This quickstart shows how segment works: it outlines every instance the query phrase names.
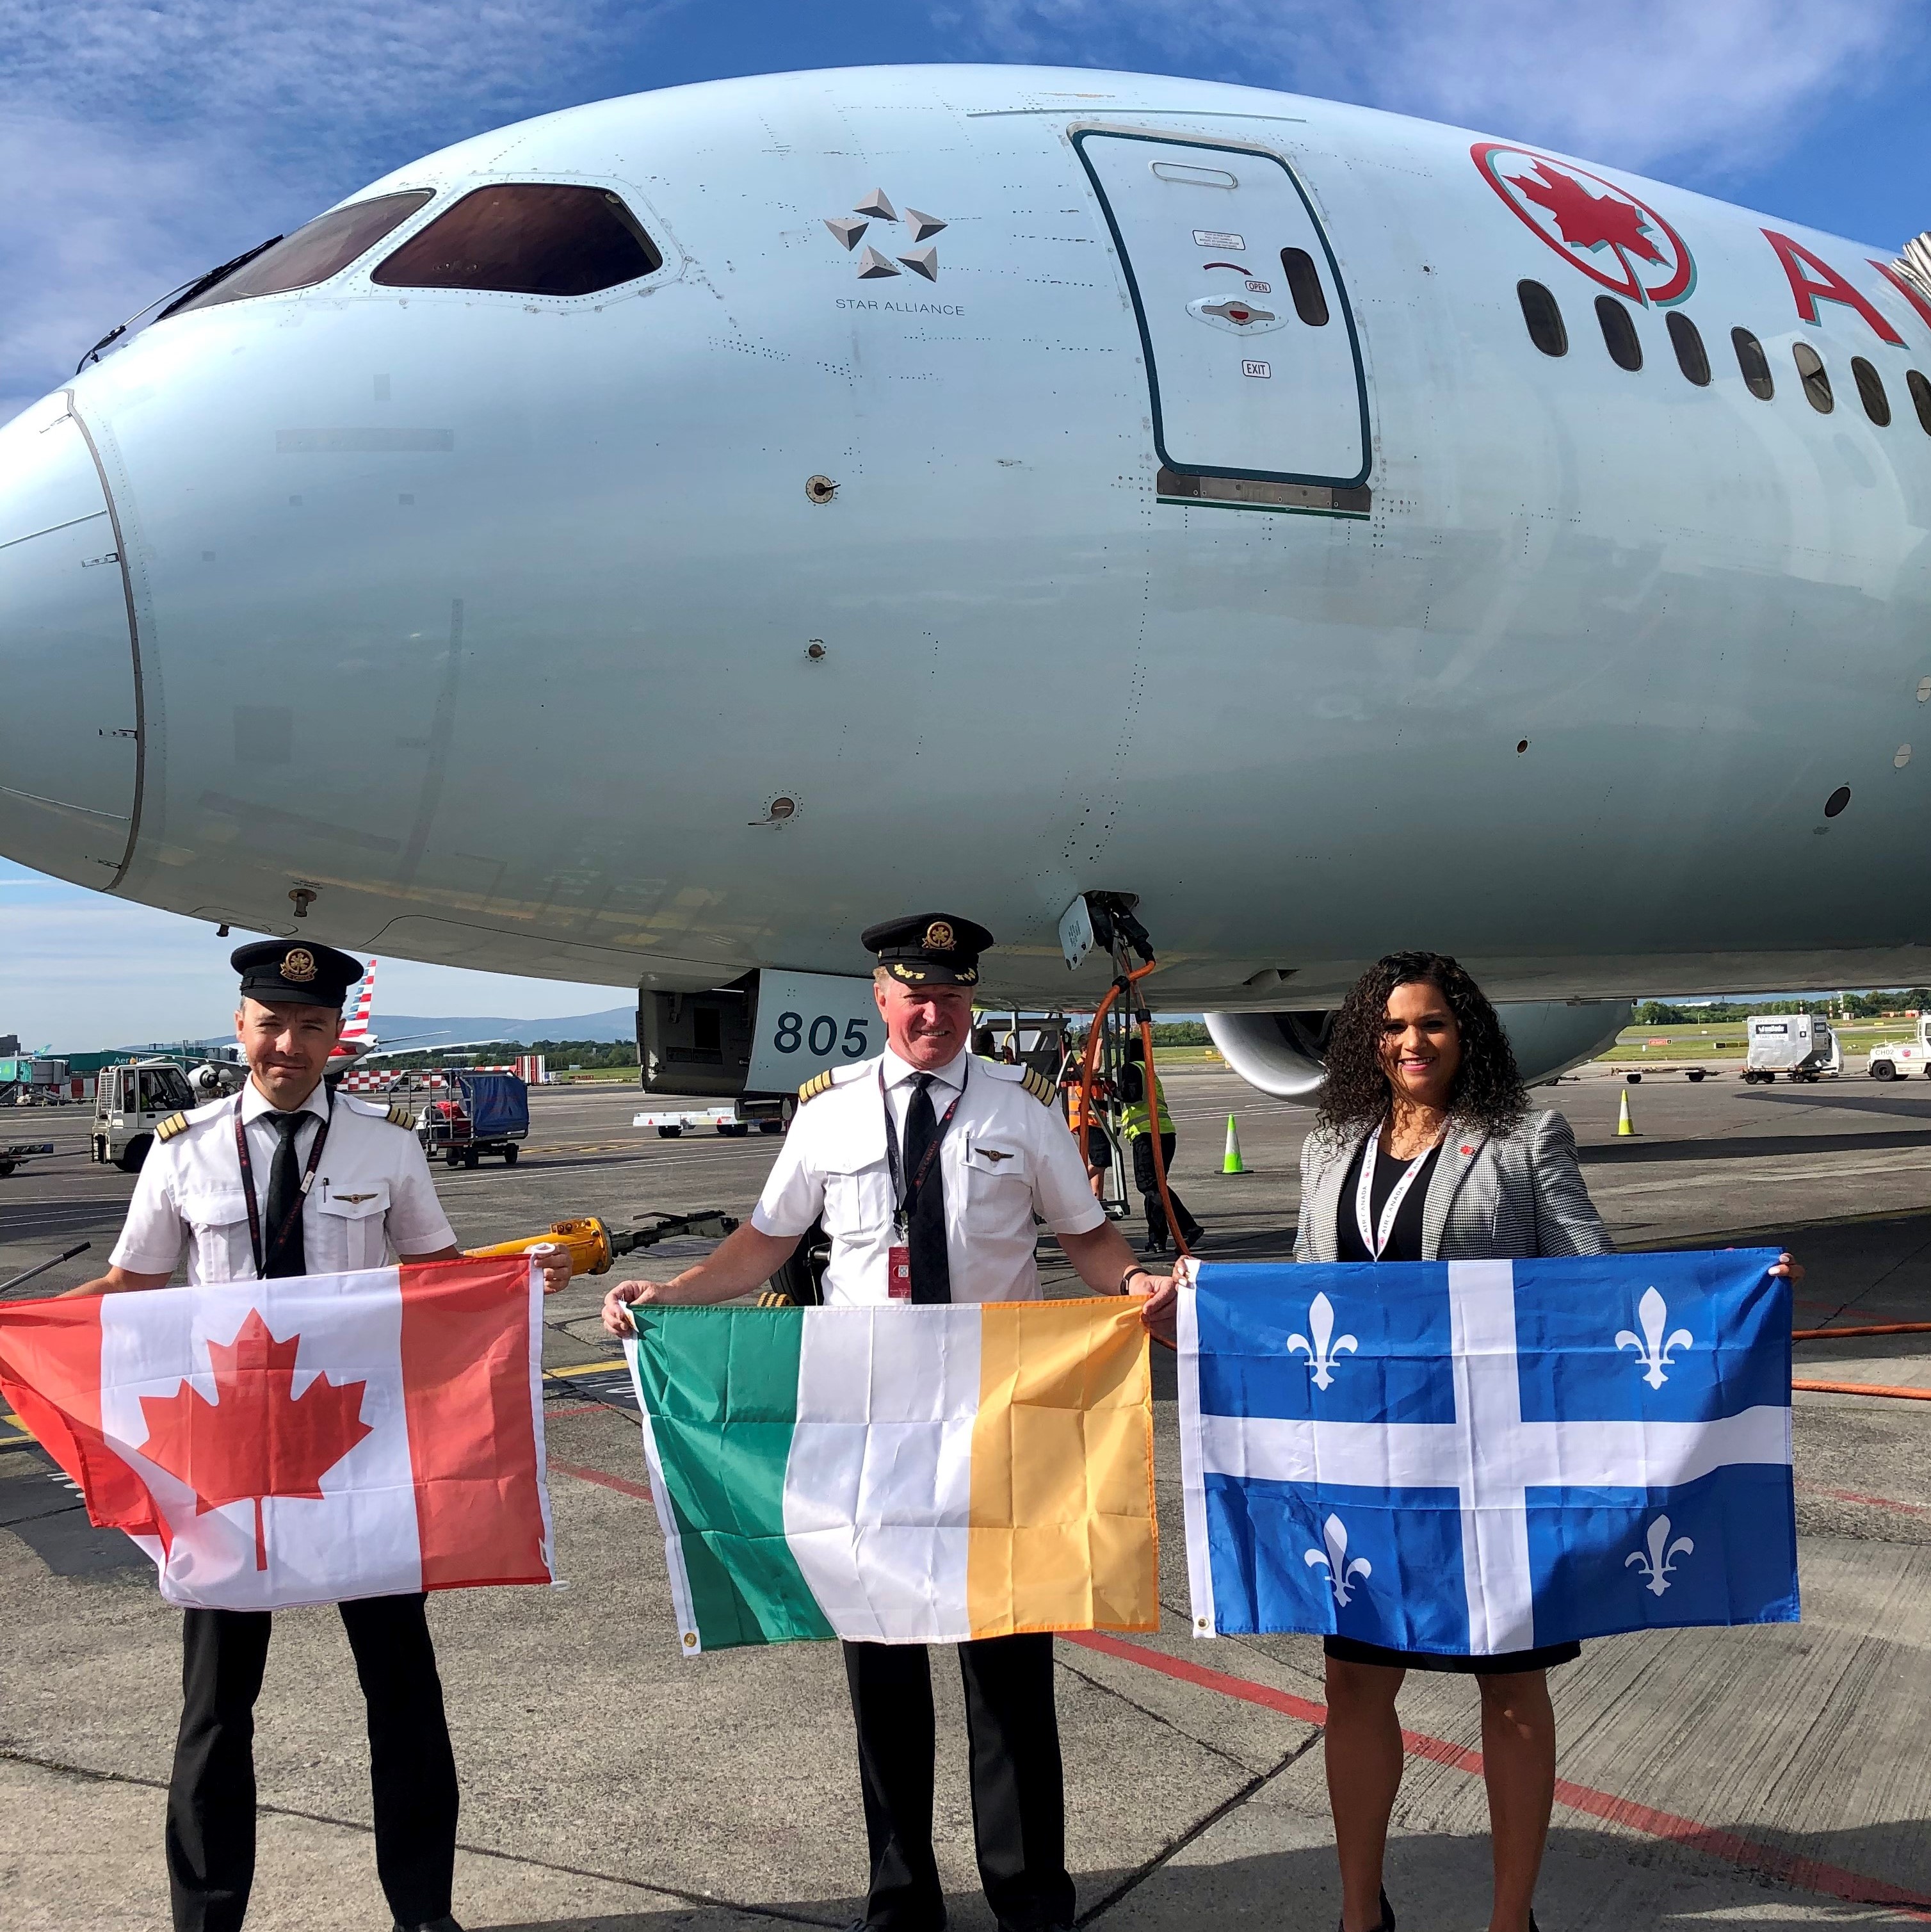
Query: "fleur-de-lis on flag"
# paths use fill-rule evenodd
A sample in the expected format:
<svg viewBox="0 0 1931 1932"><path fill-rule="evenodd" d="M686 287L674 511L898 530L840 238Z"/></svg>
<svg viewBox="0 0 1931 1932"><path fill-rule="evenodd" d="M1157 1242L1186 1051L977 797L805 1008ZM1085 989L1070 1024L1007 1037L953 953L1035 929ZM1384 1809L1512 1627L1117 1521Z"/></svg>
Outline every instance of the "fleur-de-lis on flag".
<svg viewBox="0 0 1931 1932"><path fill-rule="evenodd" d="M1639 1318L1643 1332L1641 1336L1627 1329L1620 1330L1615 1338L1618 1351L1630 1348L1636 1351L1639 1364L1648 1370L1642 1378L1654 1389L1661 1389L1667 1378L1664 1370L1671 1365L1671 1351L1679 1347L1687 1348L1693 1346L1693 1338L1687 1330L1680 1327L1664 1338L1669 1310L1663 1298L1654 1286L1646 1289L1639 1304Z"/></svg>
<svg viewBox="0 0 1931 1932"><path fill-rule="evenodd" d="M1329 1572L1329 1582L1338 1607L1345 1607L1353 1594L1352 1581L1356 1577L1366 1578L1372 1576L1372 1564L1365 1557L1347 1560L1348 1532L1337 1515L1330 1514L1322 1529L1326 1550L1309 1548L1304 1553L1304 1561L1309 1567L1322 1567Z"/></svg>
<svg viewBox="0 0 1931 1932"><path fill-rule="evenodd" d="M1693 1540L1685 1535L1670 1541L1672 1525L1667 1515L1660 1515L1651 1525L1646 1535L1647 1556L1641 1550L1627 1554L1624 1567L1639 1566L1647 1581L1645 1587L1660 1598L1666 1591L1675 1557L1694 1554Z"/></svg>
<svg viewBox="0 0 1931 1932"><path fill-rule="evenodd" d="M1309 1322L1314 1342L1297 1332L1289 1336L1287 1344L1288 1352L1303 1352L1307 1357L1315 1387L1324 1391L1335 1380L1332 1371L1342 1351L1354 1352L1359 1348L1357 1338L1351 1334L1333 1337L1335 1319L1333 1307L1324 1292L1316 1294L1309 1310Z"/></svg>

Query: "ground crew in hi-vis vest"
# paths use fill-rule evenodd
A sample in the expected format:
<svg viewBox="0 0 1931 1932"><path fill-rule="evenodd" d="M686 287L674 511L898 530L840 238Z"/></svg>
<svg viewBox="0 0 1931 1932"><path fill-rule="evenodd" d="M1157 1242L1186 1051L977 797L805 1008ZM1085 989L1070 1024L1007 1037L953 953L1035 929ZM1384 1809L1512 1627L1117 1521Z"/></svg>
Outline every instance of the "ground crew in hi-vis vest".
<svg viewBox="0 0 1931 1932"><path fill-rule="evenodd" d="M241 981L235 1029L251 1074L241 1091L159 1123L106 1274L71 1292L74 1295L155 1289L168 1285L185 1249L190 1285L323 1274L453 1258L460 1253L407 1112L330 1094L322 1076L341 1030L343 998L364 970L361 961L325 946L270 941L241 946L231 956ZM461 1932L451 1911L458 1798L456 1772L422 1592L344 1601L339 1606L367 1706L376 1870L400 1932ZM183 1708L169 1792L164 1843L176 1932L238 1932L247 1911L256 1852L253 1709L261 1687L272 1626L270 1612L191 1608L184 1611ZM552 1293L570 1279L567 1250L536 1252Z"/></svg>
<svg viewBox="0 0 1931 1932"><path fill-rule="evenodd" d="M1120 1091L1123 1103L1122 1131L1131 1148L1135 1187L1141 1195L1147 1228L1144 1252L1163 1253L1171 1243L1168 1221L1154 1163L1153 1136L1157 1120L1162 1162L1169 1177L1167 1192L1183 1238L1190 1249L1201 1236L1200 1226L1173 1189L1171 1174L1177 1139L1174 1124L1157 1073L1146 1066L1144 1042L1136 1038L1129 1042L1127 1064L1122 1071Z"/></svg>
<svg viewBox="0 0 1931 1932"><path fill-rule="evenodd" d="M628 1304L721 1302L755 1291L789 1258L804 1232L820 1217L832 1245L823 1294L828 1305L1037 1300L1035 1215L1051 1229L1090 1291L1148 1295L1169 1284L1140 1266L1090 1191L1084 1162L1045 1078L1023 1066L976 1059L967 1049L980 952L994 943L983 927L947 914L924 914L869 928L862 941L877 958L874 987L889 1044L883 1055L808 1082L785 1144L753 1215L707 1259L667 1282L626 1282L606 1298L604 1319L613 1334L631 1333ZM1000 1932L1056 1932L1074 1920L1074 1887L1065 1866L1063 1796L1050 1636L1027 1634L958 1645L970 1736L973 1810L980 1877ZM924 1646L848 1642L843 1647L856 1730L870 1858L867 1932L941 1932L947 1921L931 1841L935 1736L928 1659Z"/></svg>

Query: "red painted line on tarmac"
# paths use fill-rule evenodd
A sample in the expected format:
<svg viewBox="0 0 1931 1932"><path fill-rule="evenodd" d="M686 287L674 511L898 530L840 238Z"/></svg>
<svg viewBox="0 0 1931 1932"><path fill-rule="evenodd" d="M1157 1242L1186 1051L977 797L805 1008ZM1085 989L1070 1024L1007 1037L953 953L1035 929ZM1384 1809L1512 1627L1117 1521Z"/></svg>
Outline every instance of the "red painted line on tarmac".
<svg viewBox="0 0 1931 1932"><path fill-rule="evenodd" d="M1849 1394L1893 1399L1931 1402L1931 1390L1879 1385L1860 1382L1842 1382L1794 1378L1791 1387L1796 1390Z"/></svg>
<svg viewBox="0 0 1931 1932"><path fill-rule="evenodd" d="M1654 1838L1678 1843L1718 1858L1780 1879L1798 1888L1855 1902L1883 1904L1906 1908L1914 1918L1931 1923L1931 1895L1919 1894L1862 1874L1564 1779L1556 1780L1556 1802ZM1138 1664L1180 1681L1274 1710L1316 1726L1325 1724L1326 1708L1312 1701L1099 1632L1062 1632L1065 1640ZM1401 1735L1407 1753L1477 1776L1483 1770L1480 1753L1441 1738L1405 1730Z"/></svg>
<svg viewBox="0 0 1931 1932"><path fill-rule="evenodd" d="M631 1497L647 1501L651 1499L651 1492L646 1484L619 1477L599 1469L562 1461L553 1456L547 1459L548 1469L607 1488Z"/></svg>
<svg viewBox="0 0 1931 1932"><path fill-rule="evenodd" d="M1915 1516L1931 1516L1931 1508L1894 1499L1835 1489L1800 1480L1795 1486L1798 1490L1805 1493Z"/></svg>
<svg viewBox="0 0 1931 1932"><path fill-rule="evenodd" d="M1931 1332L1931 1322L1904 1322L1792 1330L1792 1341Z"/></svg>

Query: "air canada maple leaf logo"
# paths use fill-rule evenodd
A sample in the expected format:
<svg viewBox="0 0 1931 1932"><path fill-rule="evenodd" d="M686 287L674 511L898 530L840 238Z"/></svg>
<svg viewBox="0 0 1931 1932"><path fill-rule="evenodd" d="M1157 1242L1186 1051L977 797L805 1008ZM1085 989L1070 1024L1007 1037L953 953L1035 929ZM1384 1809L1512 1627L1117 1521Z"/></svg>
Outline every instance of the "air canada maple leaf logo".
<svg viewBox="0 0 1931 1932"><path fill-rule="evenodd" d="M1471 156L1495 191L1547 245L1597 282L1639 303L1668 307L1685 299L1695 287L1695 266L1687 245L1660 212L1627 190L1576 166L1507 144L1480 141L1471 148Z"/></svg>
<svg viewBox="0 0 1931 1932"><path fill-rule="evenodd" d="M253 1502L256 1570L268 1568L262 1502L269 1496L320 1498L320 1480L373 1430L360 1419L365 1382L331 1384L324 1375L314 1376L298 1398L292 1394L300 1335L277 1341L257 1310L251 1310L230 1345L209 1342L208 1352L218 1400L211 1403L187 1381L168 1396L139 1398L148 1433L140 1453L194 1490L197 1515L243 1500Z"/></svg>

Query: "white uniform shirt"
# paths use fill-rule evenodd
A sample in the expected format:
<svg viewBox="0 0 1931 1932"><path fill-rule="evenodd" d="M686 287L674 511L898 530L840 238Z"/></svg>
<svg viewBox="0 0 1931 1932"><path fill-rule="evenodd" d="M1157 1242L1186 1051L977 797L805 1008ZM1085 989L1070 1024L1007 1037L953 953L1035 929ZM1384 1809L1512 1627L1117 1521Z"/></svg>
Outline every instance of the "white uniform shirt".
<svg viewBox="0 0 1931 1932"><path fill-rule="evenodd" d="M940 1119L956 1094L960 1104L942 1138L936 1171L943 1180L952 1298L960 1304L1039 1299L1034 1213L1056 1234L1079 1234L1102 1226L1105 1216L1091 1193L1082 1157L1063 1116L1021 1085L1024 1069L961 1054L935 1073L930 1097ZM887 1303L895 1202L887 1157L884 1106L891 1104L902 1157L914 1069L891 1051L839 1073L832 1087L800 1106L751 1221L761 1232L781 1236L802 1235L820 1215L832 1247L823 1291L828 1306Z"/></svg>
<svg viewBox="0 0 1931 1932"><path fill-rule="evenodd" d="M385 1267L397 1255L430 1253L454 1244L454 1234L436 1197L425 1155L413 1132L389 1121L386 1108L338 1094L331 1109L325 1089L319 1082L301 1110L317 1116L318 1125L298 1128L294 1136L298 1166L304 1172L321 1117L329 1118L328 1136L302 1213L304 1268L313 1274ZM254 1280L256 1270L233 1124L237 1099L230 1096L191 1110L183 1131L153 1144L145 1161L111 1264L135 1274L172 1274L186 1239L190 1282ZM275 1111L250 1081L239 1095L265 1246L271 1239L265 1199L280 1133L264 1117Z"/></svg>

